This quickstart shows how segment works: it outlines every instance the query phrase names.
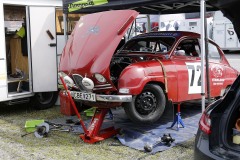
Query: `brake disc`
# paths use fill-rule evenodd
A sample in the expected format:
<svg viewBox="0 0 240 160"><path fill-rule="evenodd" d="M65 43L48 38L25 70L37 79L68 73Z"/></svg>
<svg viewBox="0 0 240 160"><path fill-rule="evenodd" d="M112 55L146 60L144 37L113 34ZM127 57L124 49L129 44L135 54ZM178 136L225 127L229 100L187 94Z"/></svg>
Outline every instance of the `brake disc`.
<svg viewBox="0 0 240 160"><path fill-rule="evenodd" d="M35 137L40 138L46 137L49 131L49 124L44 122L42 123L41 124L37 126L36 131L34 133Z"/></svg>

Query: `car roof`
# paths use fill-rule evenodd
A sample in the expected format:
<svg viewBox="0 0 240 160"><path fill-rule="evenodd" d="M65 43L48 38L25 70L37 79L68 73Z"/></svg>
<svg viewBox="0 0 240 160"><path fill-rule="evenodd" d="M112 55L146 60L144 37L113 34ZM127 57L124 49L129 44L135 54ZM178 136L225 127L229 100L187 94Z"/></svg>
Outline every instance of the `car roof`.
<svg viewBox="0 0 240 160"><path fill-rule="evenodd" d="M151 32L138 35L132 38L133 39L143 38L152 37L173 37L178 38L182 37L187 36L199 37L200 35L200 34L192 32L182 31L159 31L155 32Z"/></svg>

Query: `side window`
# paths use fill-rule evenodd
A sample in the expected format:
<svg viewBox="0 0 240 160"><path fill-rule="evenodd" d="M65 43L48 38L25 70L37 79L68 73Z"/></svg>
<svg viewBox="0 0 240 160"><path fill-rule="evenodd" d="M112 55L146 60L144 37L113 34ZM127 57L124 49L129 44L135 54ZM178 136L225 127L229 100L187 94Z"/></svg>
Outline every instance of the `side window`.
<svg viewBox="0 0 240 160"><path fill-rule="evenodd" d="M176 49L175 55L180 56L184 56L199 57L200 55L200 49L199 44L197 39L186 39L182 41L181 41L177 48Z"/></svg>
<svg viewBox="0 0 240 160"><path fill-rule="evenodd" d="M147 43L146 41L140 41L136 43L133 42L133 45L129 45L129 47L124 48L126 49L131 49L133 51L140 51L142 47L143 48L146 47Z"/></svg>
<svg viewBox="0 0 240 160"><path fill-rule="evenodd" d="M208 53L209 51L208 55L209 59L220 60L220 58L221 58L217 47L211 43L208 43Z"/></svg>

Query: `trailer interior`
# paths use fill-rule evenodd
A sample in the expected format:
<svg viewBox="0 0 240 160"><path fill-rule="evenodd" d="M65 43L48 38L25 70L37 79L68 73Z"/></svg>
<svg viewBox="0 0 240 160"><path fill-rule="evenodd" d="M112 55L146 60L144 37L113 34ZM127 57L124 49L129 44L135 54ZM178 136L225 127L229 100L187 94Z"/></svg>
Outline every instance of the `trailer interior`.
<svg viewBox="0 0 240 160"><path fill-rule="evenodd" d="M24 25L26 16L26 11L25 6L18 6L4 5L4 20L6 49L7 67L8 92L9 95L12 95L25 93L30 91L29 76L29 55L27 47L27 38L26 31L24 37L20 37L17 33L20 28Z"/></svg>

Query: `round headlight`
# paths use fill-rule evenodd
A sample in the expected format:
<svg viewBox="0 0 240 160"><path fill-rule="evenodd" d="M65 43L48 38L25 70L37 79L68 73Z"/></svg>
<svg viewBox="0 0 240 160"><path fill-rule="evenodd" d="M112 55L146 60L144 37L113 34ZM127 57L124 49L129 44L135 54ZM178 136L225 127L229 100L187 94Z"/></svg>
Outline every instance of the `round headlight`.
<svg viewBox="0 0 240 160"><path fill-rule="evenodd" d="M96 73L95 76L95 77L99 82L104 83L106 82L106 80L104 76L100 74Z"/></svg>
<svg viewBox="0 0 240 160"><path fill-rule="evenodd" d="M94 82L90 79L86 77L82 79L82 83L88 90L92 90L94 87Z"/></svg>
<svg viewBox="0 0 240 160"><path fill-rule="evenodd" d="M64 79L65 82L67 86L71 87L74 86L74 82L69 76L65 76Z"/></svg>
<svg viewBox="0 0 240 160"><path fill-rule="evenodd" d="M74 81L71 79L73 78L71 78L66 74L63 72L59 72L58 75L59 76L63 77L63 79L67 86L70 87L74 86ZM61 84L62 84L62 83L59 77L58 78L58 83Z"/></svg>

